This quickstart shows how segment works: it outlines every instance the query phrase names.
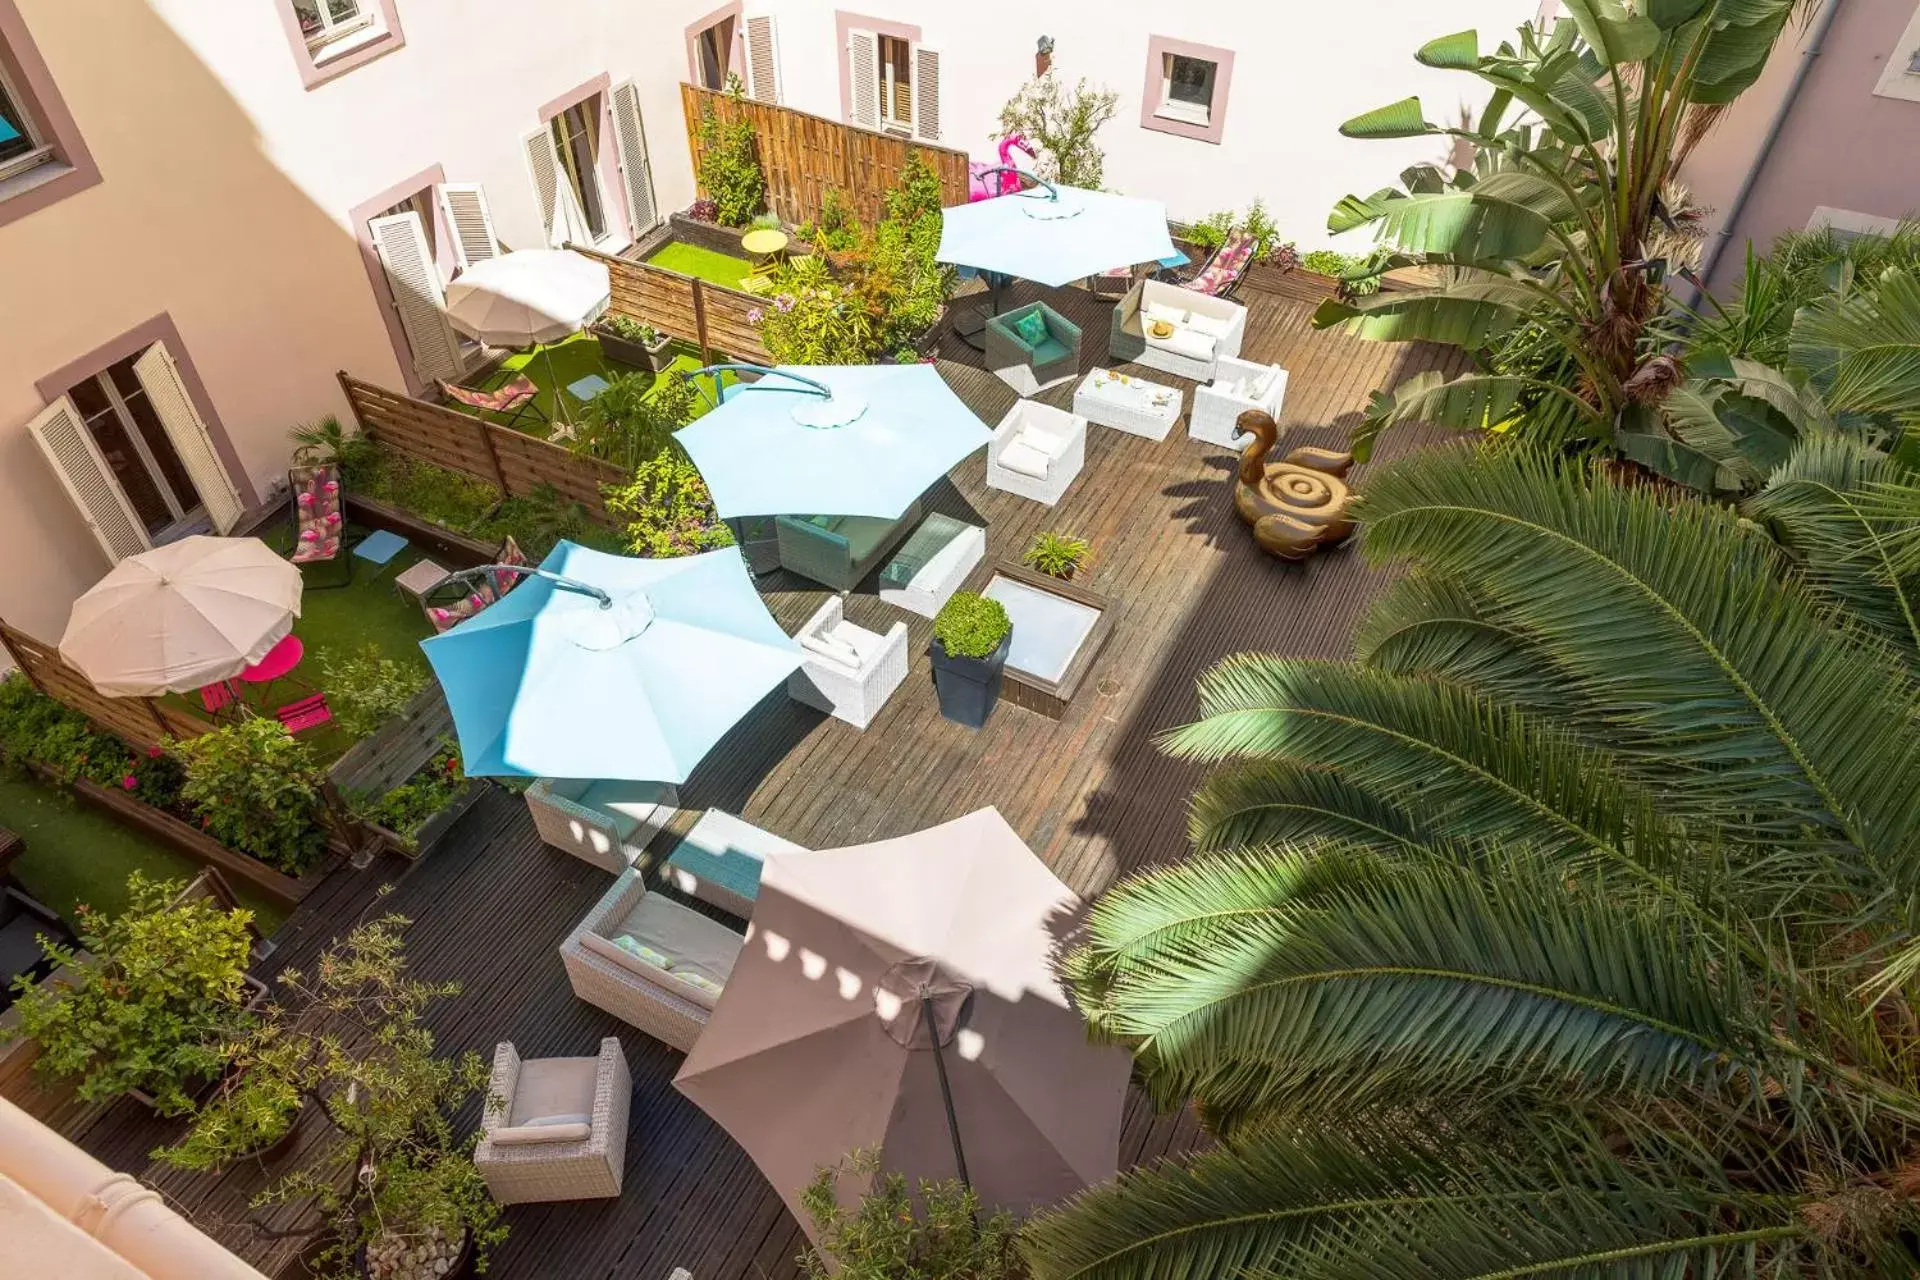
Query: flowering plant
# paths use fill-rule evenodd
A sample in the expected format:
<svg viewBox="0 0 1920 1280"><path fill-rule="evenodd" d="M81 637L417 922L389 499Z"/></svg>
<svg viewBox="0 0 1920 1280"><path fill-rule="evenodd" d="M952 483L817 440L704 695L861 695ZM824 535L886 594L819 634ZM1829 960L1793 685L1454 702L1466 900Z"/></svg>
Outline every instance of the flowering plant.
<svg viewBox="0 0 1920 1280"><path fill-rule="evenodd" d="M323 854L327 836L322 825L322 772L308 745L292 736L278 720L250 718L175 745L187 764L182 796L211 836L280 870L296 875L312 867Z"/></svg>

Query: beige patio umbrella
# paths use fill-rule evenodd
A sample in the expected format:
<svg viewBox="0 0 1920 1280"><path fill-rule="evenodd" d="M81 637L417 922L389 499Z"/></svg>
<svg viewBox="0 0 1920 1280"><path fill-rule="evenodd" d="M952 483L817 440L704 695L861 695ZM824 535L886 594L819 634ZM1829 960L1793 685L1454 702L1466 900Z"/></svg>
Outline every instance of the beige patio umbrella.
<svg viewBox="0 0 1920 1280"><path fill-rule="evenodd" d="M76 601L59 645L60 655L104 693L120 696L148 696L187 691L240 674L288 634L301 609L301 571L258 539L195 535L125 559Z"/></svg>
<svg viewBox="0 0 1920 1280"><path fill-rule="evenodd" d="M992 807L901 839L767 859L746 946L705 1029L674 1082L744 1148L811 1234L798 1194L822 1167L863 1146L880 1148L882 1168L916 1179L966 1177L986 1205L1025 1213L1114 1175L1130 1058L1120 1048L1091 1046L1049 963L1057 928L1078 902ZM843 1204L867 1190L842 1183Z"/></svg>

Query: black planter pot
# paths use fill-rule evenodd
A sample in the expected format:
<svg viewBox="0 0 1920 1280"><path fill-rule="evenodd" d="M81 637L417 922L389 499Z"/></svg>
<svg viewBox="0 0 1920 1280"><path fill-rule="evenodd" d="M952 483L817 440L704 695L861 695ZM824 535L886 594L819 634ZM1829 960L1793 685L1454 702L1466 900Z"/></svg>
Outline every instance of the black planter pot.
<svg viewBox="0 0 1920 1280"><path fill-rule="evenodd" d="M994 652L984 659L949 655L937 637L932 642L930 652L940 709L944 718L976 729L984 726L1000 695L1011 636L1010 630Z"/></svg>
<svg viewBox="0 0 1920 1280"><path fill-rule="evenodd" d="M636 368L645 368L657 374L672 362L671 339L663 333L654 344L649 345L625 338L607 327L596 325L592 330L600 344L604 356L610 361Z"/></svg>

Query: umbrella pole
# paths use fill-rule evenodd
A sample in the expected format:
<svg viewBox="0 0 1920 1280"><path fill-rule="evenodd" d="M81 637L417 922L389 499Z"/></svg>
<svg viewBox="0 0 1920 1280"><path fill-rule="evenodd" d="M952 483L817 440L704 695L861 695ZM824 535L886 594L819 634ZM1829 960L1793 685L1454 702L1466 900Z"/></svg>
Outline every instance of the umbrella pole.
<svg viewBox="0 0 1920 1280"><path fill-rule="evenodd" d="M556 416L570 428L571 422L565 403L565 389L559 386L551 359L551 344L542 344L543 353L553 391Z"/></svg>
<svg viewBox="0 0 1920 1280"><path fill-rule="evenodd" d="M971 1185L966 1164L949 1080L939 1039L939 1030L931 997L924 989L921 996L922 1007L943 1099L945 1114L960 1180L970 1191Z"/></svg>

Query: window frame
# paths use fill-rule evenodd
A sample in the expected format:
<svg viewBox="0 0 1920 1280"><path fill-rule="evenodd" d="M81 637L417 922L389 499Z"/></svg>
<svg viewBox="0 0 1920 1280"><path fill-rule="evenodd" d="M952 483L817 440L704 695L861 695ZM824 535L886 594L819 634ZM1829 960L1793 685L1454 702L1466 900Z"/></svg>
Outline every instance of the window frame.
<svg viewBox="0 0 1920 1280"><path fill-rule="evenodd" d="M883 32L876 32L878 63L879 120L882 132L912 134L915 128L913 67L918 43ZM898 47L902 56L897 60L888 56L889 44ZM906 114L901 116L894 110L904 94ZM906 67L906 79L897 79L900 64Z"/></svg>
<svg viewBox="0 0 1920 1280"><path fill-rule="evenodd" d="M1141 128L1219 145L1224 136L1235 52L1231 49L1194 43L1160 35L1149 36L1146 75L1142 91ZM1174 100L1176 59L1212 64L1211 88L1206 106Z"/></svg>
<svg viewBox="0 0 1920 1280"><path fill-rule="evenodd" d="M611 94L613 82L609 73L601 73L540 107L536 116L556 151L555 163L562 173L570 168L567 158L561 155L553 124L555 119L573 108L591 105L594 110L592 129L595 145L593 169L601 206L605 230L594 238L594 247L609 252L621 251L632 243L627 231L632 216L626 205L627 196L618 174L617 146L612 139Z"/></svg>
<svg viewBox="0 0 1920 1280"><path fill-rule="evenodd" d="M303 29L293 0L274 0L305 90L310 91L406 45L395 0L355 0L363 19L324 38L311 40ZM314 0L320 12L329 18L328 0Z"/></svg>
<svg viewBox="0 0 1920 1280"><path fill-rule="evenodd" d="M602 115L608 109L603 94L596 92L561 109L547 121L547 128L554 141L561 175L571 183L581 217L586 218L596 246L608 241L613 232L606 184L602 175L604 135ZM583 168L573 146L579 140L588 154L589 163ZM596 230L592 225L595 210L599 214L600 227ZM585 184L589 176L593 184L591 201ZM576 112L579 116L577 131L574 119Z"/></svg>
<svg viewBox="0 0 1920 1280"><path fill-rule="evenodd" d="M320 31L316 34L303 34L310 53L314 55L316 63L324 61L323 50L377 26L380 14L369 0L347 0L355 7L355 17L344 22L333 17L330 7L335 0L312 0L321 23Z"/></svg>
<svg viewBox="0 0 1920 1280"><path fill-rule="evenodd" d="M728 76L738 74L744 79L744 7L741 0L734 0L690 22L684 29L688 58L688 82L698 87L708 88L713 91L724 91ZM712 32L729 21L733 24L726 42L726 62L719 86L707 86L702 74L702 44Z"/></svg>
<svg viewBox="0 0 1920 1280"><path fill-rule="evenodd" d="M102 176L19 10L17 0L0 0L0 80L18 116L22 132L35 144L28 150L0 162L0 227L99 183Z"/></svg>
<svg viewBox="0 0 1920 1280"><path fill-rule="evenodd" d="M837 60L839 68L841 119L848 123L855 123L852 77L847 52L851 33L857 30L871 32L877 37L888 37L904 42L909 48L908 65L913 75L915 53L924 40L922 30L918 25L889 20L844 10L835 10ZM889 129L890 118L883 115L880 132L888 136L898 137L903 126L911 133L913 127L910 120L904 126L894 121ZM910 89L909 110L913 110Z"/></svg>

